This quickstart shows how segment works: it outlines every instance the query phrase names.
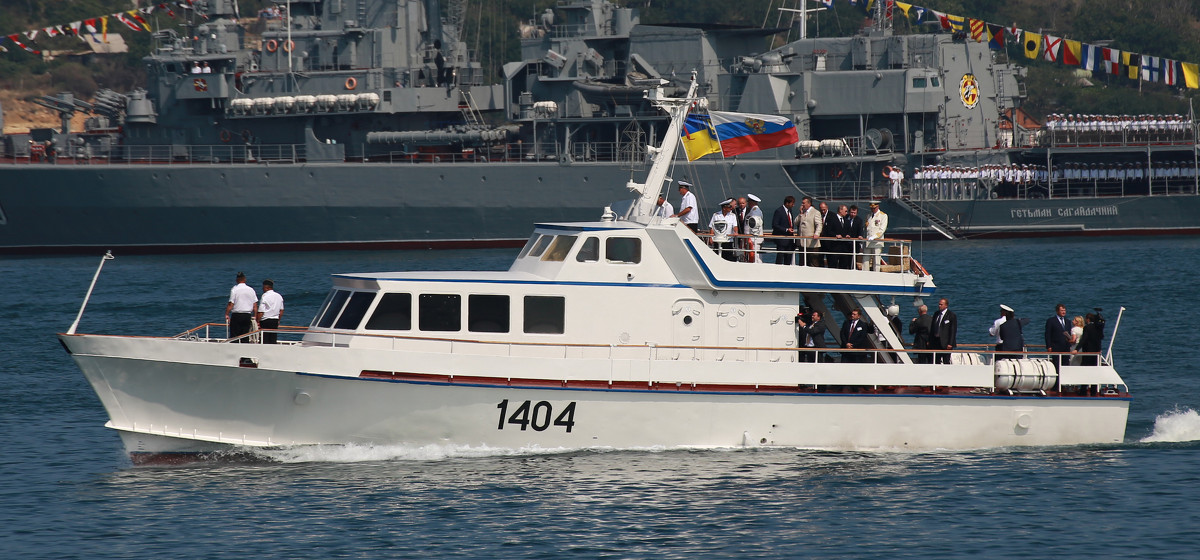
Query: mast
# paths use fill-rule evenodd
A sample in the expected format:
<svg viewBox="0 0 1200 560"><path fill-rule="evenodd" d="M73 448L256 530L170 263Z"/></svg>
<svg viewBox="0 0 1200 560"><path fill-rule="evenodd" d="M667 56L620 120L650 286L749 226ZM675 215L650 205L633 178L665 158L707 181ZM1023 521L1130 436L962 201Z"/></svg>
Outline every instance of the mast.
<svg viewBox="0 0 1200 560"><path fill-rule="evenodd" d="M654 160L644 183L628 182L626 188L641 195L635 202L627 219L644 224L649 223L659 195L667 178L667 172L673 160L679 143L684 121L698 88L696 73L693 71L687 95L682 98L664 98L662 84L646 92L646 98L654 105L667 111L670 117L670 123L660 147L648 147L648 151L654 155Z"/></svg>

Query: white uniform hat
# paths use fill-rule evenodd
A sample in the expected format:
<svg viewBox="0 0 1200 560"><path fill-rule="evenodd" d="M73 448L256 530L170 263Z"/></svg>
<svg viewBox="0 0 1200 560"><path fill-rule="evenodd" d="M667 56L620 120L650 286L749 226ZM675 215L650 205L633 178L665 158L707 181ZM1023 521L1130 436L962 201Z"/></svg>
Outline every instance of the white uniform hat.
<svg viewBox="0 0 1200 560"><path fill-rule="evenodd" d="M753 194L747 194L747 198L757 203L757 202L761 202L760 198Z"/></svg>
<svg viewBox="0 0 1200 560"><path fill-rule="evenodd" d="M1001 303L1000 308L1004 311L1009 312L1013 312L1014 310L1010 307L1006 305L1002 304Z"/></svg>

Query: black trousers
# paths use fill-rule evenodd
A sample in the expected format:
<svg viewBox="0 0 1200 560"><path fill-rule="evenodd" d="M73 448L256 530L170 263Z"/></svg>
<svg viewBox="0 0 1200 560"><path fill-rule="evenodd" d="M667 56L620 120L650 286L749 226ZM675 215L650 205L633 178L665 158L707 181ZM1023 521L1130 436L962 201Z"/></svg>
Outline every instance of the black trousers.
<svg viewBox="0 0 1200 560"><path fill-rule="evenodd" d="M235 338L250 332L252 324L250 313L243 313L235 312L230 315L229 330L229 334L230 338ZM248 342L247 338L242 338L236 342L243 343Z"/></svg>
<svg viewBox="0 0 1200 560"><path fill-rule="evenodd" d="M260 330L276 329L279 327L280 319L264 319L260 321ZM262 344L277 344L277 333L273 332L262 332Z"/></svg>

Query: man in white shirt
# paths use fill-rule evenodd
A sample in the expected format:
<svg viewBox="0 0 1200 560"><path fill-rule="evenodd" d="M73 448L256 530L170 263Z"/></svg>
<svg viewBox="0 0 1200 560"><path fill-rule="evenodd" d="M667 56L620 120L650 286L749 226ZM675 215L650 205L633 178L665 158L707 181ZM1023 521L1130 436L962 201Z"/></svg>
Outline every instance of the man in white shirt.
<svg viewBox="0 0 1200 560"><path fill-rule="evenodd" d="M680 211L671 217L680 217L682 222L694 232L698 229L699 214L695 195L691 191L691 185L688 181L678 181L678 186L681 197Z"/></svg>
<svg viewBox="0 0 1200 560"><path fill-rule="evenodd" d="M277 333L271 331L278 329L284 308L284 302L282 296L277 292L273 290L273 281L267 278L263 283L263 294L257 310L257 316L260 330L262 330L262 344L277 344Z"/></svg>
<svg viewBox="0 0 1200 560"><path fill-rule="evenodd" d="M888 226L888 216L879 207L879 202L873 201L869 204L871 213L866 222L866 240L862 270L881 270L881 254L884 244L883 240Z"/></svg>
<svg viewBox="0 0 1200 560"><path fill-rule="evenodd" d="M236 277L237 284L231 289L229 301L225 311L225 317L228 327L229 338L236 338L250 332L252 324L251 319L257 311L258 299L253 289L246 285L246 278L243 272L239 272ZM236 341L242 343L249 342L245 336Z"/></svg>
<svg viewBox="0 0 1200 560"><path fill-rule="evenodd" d="M747 262L760 262L759 255L763 241L764 227L764 219L761 208L759 206L761 199L753 194L748 194L746 198L748 199L746 215L743 234L748 235L748 245Z"/></svg>
<svg viewBox="0 0 1200 560"><path fill-rule="evenodd" d="M721 210L713 214L710 220L709 228L712 234L712 241L715 251L728 261L737 262L737 257L731 236L737 232L737 222L736 215L731 211L735 201L728 199L721 203Z"/></svg>
<svg viewBox="0 0 1200 560"><path fill-rule="evenodd" d="M665 218L672 217L674 214L673 206L667 201L665 195L660 194L653 215L660 218Z"/></svg>

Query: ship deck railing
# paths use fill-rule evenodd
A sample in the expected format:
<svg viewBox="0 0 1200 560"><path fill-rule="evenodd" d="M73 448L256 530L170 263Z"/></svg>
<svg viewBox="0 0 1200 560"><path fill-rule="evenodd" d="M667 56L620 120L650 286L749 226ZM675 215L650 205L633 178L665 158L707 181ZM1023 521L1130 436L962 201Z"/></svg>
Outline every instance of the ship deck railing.
<svg viewBox="0 0 1200 560"><path fill-rule="evenodd" d="M909 272L921 276L930 275L917 260L912 257L911 241L886 238L878 239L823 237L816 238L823 247L813 248L805 246L805 242L812 241L812 237L764 235L763 242L754 259L772 265L783 253L791 254L793 266L813 266L817 262L824 262L830 258L837 260L848 258L854 270L872 270L875 266L873 261L878 255L879 261L878 271L893 273ZM757 264L750 258L752 236L740 234L726 236L733 245L732 250L713 245L711 232L704 231L696 234L706 241L715 252L731 251L738 263ZM787 241L798 243L796 249L791 251L779 251L779 243ZM841 243L845 250L829 250L830 242L836 247Z"/></svg>
<svg viewBox="0 0 1200 560"><path fill-rule="evenodd" d="M16 164L93 165L144 164L164 165L225 164L299 163L306 161L306 148L304 144L270 144L232 145L221 144L215 145L125 145L112 146L103 155L95 154L84 148L65 154L52 155L36 151L0 159L1 163Z"/></svg>
<svg viewBox="0 0 1200 560"><path fill-rule="evenodd" d="M1126 129L1107 131L1091 131L1043 130L1038 139L1040 146L1052 148L1118 147L1173 146L1187 147L1195 144L1196 136L1190 123L1185 129L1170 129L1140 130Z"/></svg>
<svg viewBox="0 0 1200 560"><path fill-rule="evenodd" d="M951 365L995 365L998 360L1061 360L1061 365L1110 366L1110 362L1102 352L1051 352L1040 346L1027 346L1023 351L997 351L992 344L961 344L952 350L914 348L909 342L899 349L885 347L861 349L840 348L836 340L828 341L829 347L819 348L687 345L556 343L473 339L370 333L297 326L282 326L277 329L254 330L238 337L229 338L227 323L205 323L174 336L162 338L204 343L261 343L261 335L266 332L277 333L279 345L300 346L302 337L312 333L337 336L339 346L349 337L362 337L391 342L386 349L502 357L577 358L664 361L703 361L779 363L784 356L808 356L812 360L795 362L797 366L807 363L862 363L883 365L905 365L896 357L899 352L907 353L914 365L934 362L938 355L945 355Z"/></svg>
<svg viewBox="0 0 1200 560"><path fill-rule="evenodd" d="M966 201L997 199L1012 199L1023 200L1121 197L1146 195L1155 196L1200 194L1200 175L1179 175L1136 178L1078 178L1056 177L1051 180L1016 183L991 183L975 178L947 179L940 180L928 179L908 181L904 188L905 196L915 202Z"/></svg>

